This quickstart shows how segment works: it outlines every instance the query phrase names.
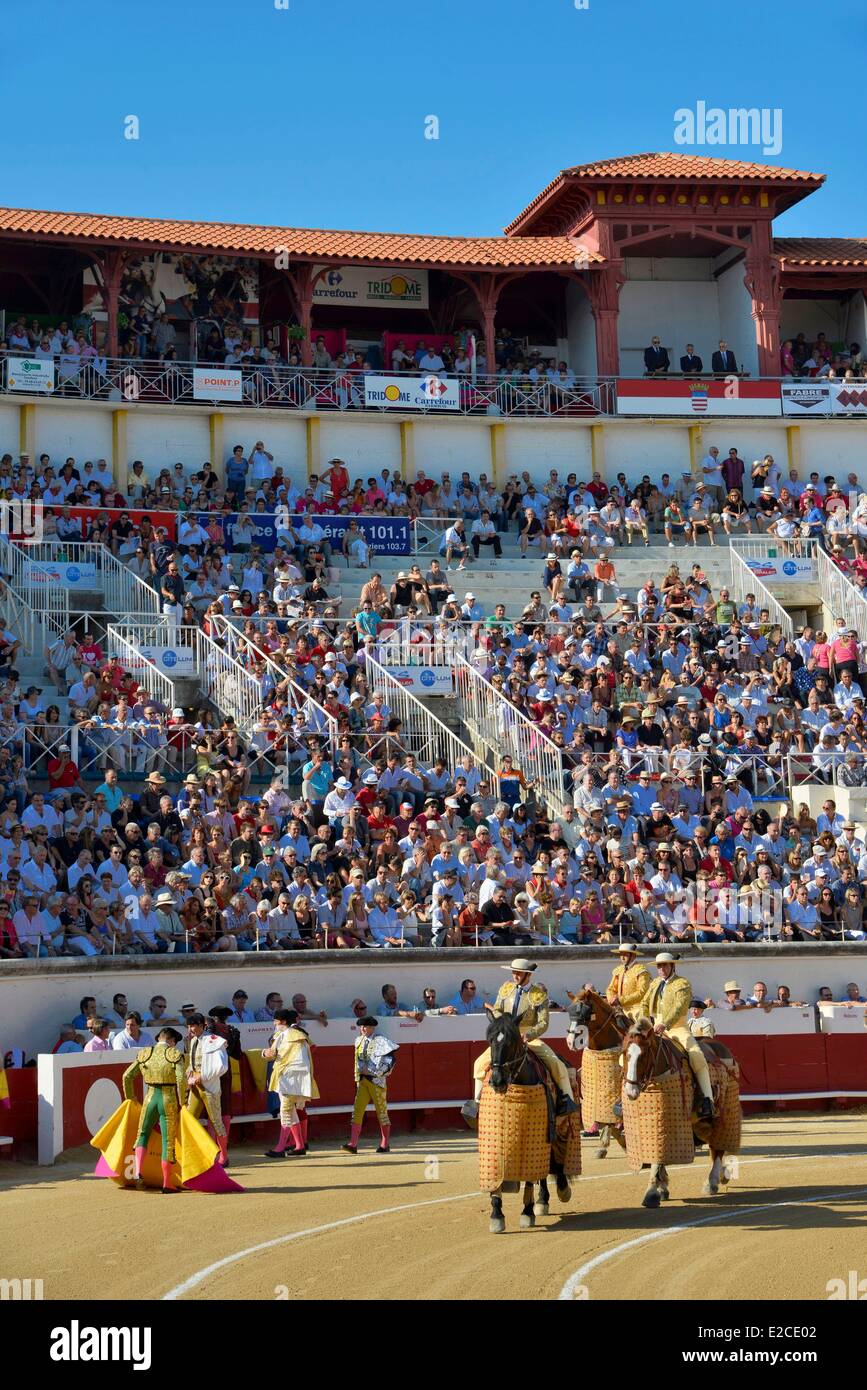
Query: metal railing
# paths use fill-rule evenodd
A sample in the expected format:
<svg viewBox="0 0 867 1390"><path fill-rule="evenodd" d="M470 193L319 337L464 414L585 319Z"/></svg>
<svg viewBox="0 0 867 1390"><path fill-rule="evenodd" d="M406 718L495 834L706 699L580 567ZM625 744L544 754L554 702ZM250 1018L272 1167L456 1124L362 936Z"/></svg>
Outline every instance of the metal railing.
<svg viewBox="0 0 867 1390"><path fill-rule="evenodd" d="M733 544L730 550L731 576L730 582L732 598L740 605L744 603L748 593L752 593L758 601L759 608L767 608L771 622L779 626L784 637L789 639L794 637L794 627L791 617L786 610L744 560L738 550Z"/></svg>
<svg viewBox="0 0 867 1390"><path fill-rule="evenodd" d="M209 619L217 636L225 643L225 649L235 662L244 669L243 653L245 649L252 650L275 685L285 688L292 712L303 709L305 716L305 725L312 732L327 737L329 750L337 751L338 721L323 708L298 681L293 678L268 652L244 635L230 618L217 615Z"/></svg>
<svg viewBox="0 0 867 1390"><path fill-rule="evenodd" d="M496 788L495 768L489 759L479 759L472 749L434 715L426 705L400 684L390 671L373 657L369 655L365 663L367 679L371 689L383 694L391 715L401 720L400 741L422 764L429 765L440 755L450 770L454 771L464 757L473 756Z"/></svg>
<svg viewBox="0 0 867 1390"><path fill-rule="evenodd" d="M129 629L125 631L110 623L106 628L106 648L109 656L116 658L127 671L138 674L141 681L146 684L149 694L159 700L169 711L172 707L175 699L172 681L146 656L142 652L137 644L130 638Z"/></svg>
<svg viewBox="0 0 867 1390"><path fill-rule="evenodd" d="M54 565L73 561L82 566L94 565L94 588L102 592L106 610L120 616L141 614L147 619L158 618L162 612L162 599L155 589L137 576L101 542L64 541L59 539L51 539L16 547L21 553L24 561ZM75 590L69 593L75 599Z"/></svg>
<svg viewBox="0 0 867 1390"><path fill-rule="evenodd" d="M193 374L198 366L218 375L238 375L240 397L230 403L251 408L388 412L391 408L388 402L367 404L362 373L341 369L293 368L269 364L226 366L221 364L157 361L134 358L89 358L80 363L64 356L55 366L53 390L34 386L34 395L136 403L199 405L208 410L226 400L225 394L204 395ZM574 378L558 384L543 377L533 382L528 376L484 375L474 380L441 371L435 375L459 385L457 407L448 414L491 415L552 418L615 413L615 382L596 378ZM421 382L433 374L420 372L396 373L383 369L369 373ZM7 380L16 358L5 358L0 391L21 397L20 390L12 391ZM412 407L412 414L443 413L432 397L430 406Z"/></svg>
<svg viewBox="0 0 867 1390"><path fill-rule="evenodd" d="M867 599L838 567L823 548L817 546L816 555L818 578L822 600L835 618L842 617L846 627L855 631L862 642L867 640Z"/></svg>
<svg viewBox="0 0 867 1390"><path fill-rule="evenodd" d="M0 564L8 577L7 585L13 592L17 610L25 625L21 633L22 641L29 654L38 651L41 656L44 647L68 630L70 623L70 591L56 583L34 581L29 565L31 558L30 547L23 547L0 537Z"/></svg>
<svg viewBox="0 0 867 1390"><path fill-rule="evenodd" d="M561 813L567 803L563 756L562 751L525 715L493 686L461 654L454 654L455 691L460 701L464 723L472 734L478 738L498 765L503 753L510 754L528 782L534 783L543 801L556 813Z"/></svg>
<svg viewBox="0 0 867 1390"><path fill-rule="evenodd" d="M196 652L196 667L201 690L205 698L211 701L222 714L232 716L240 732L250 736L263 708L264 688L262 681L249 672L221 646L198 628L179 628L174 629L174 636L184 635L184 644L193 645Z"/></svg>

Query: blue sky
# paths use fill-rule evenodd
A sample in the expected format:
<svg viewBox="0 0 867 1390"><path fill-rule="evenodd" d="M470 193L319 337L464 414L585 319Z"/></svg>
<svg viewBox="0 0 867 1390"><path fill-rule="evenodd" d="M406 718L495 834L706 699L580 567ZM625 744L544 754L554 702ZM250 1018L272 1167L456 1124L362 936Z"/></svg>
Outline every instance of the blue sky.
<svg viewBox="0 0 867 1390"><path fill-rule="evenodd" d="M729 0L715 11L665 0L590 0L587 11L566 0L297 0L278 10L272 0L115 0L76 5L67 0L40 0L39 6L6 6L3 21L5 138L0 159L5 205L288 225L475 235L496 234L561 168L599 158L673 148L674 111L695 105L781 108L782 151L772 159L748 147L698 147L700 152L826 173L827 186L777 222L777 230L792 235L867 235L867 187L863 178L863 104L856 80L867 51L865 18L855 6L835 18L799 0ZM140 140L124 140L124 117L139 117ZM433 114L439 120L439 140L424 139L424 121Z"/></svg>

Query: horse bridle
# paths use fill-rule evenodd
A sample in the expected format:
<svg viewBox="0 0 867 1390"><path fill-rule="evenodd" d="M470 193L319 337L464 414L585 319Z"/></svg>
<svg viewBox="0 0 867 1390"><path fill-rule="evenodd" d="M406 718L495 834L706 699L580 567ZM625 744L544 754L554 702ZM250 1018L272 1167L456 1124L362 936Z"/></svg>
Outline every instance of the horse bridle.
<svg viewBox="0 0 867 1390"><path fill-rule="evenodd" d="M636 1033L631 1029L624 1037L624 1050L630 1037L636 1040L645 1037L653 1045L652 1050L642 1048L642 1057L646 1049L649 1055L650 1063L648 1073L643 1082L638 1081L634 1082L640 1095L665 1072L656 1074L655 1069L656 1060L663 1038L653 1030L647 1033ZM674 1071L673 1059L666 1054L670 1070Z"/></svg>
<svg viewBox="0 0 867 1390"><path fill-rule="evenodd" d="M610 1022L619 1033L616 1021L618 1014L613 1005L602 995L593 990L595 996L608 1012L600 1025L604 1027ZM570 1017L570 1023L566 1039L582 1026ZM588 1022L593 1022L595 1018L595 1006L590 1004L591 1013ZM621 1009L619 1017L625 1017Z"/></svg>

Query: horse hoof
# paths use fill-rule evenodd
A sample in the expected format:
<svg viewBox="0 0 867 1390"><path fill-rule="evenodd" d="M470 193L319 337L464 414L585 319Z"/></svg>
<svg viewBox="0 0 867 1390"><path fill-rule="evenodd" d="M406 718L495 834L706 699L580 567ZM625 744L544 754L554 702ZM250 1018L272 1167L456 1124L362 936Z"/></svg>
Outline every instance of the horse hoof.
<svg viewBox="0 0 867 1390"><path fill-rule="evenodd" d="M725 1186L730 1182L732 1175L730 1171L724 1168L720 1172L719 1182Z"/></svg>
<svg viewBox="0 0 867 1390"><path fill-rule="evenodd" d="M519 1227L522 1229L532 1229L535 1225L535 1216L531 1213L522 1213L519 1219Z"/></svg>
<svg viewBox="0 0 867 1390"><path fill-rule="evenodd" d="M606 1148L600 1148L595 1151L595 1158L598 1160L605 1159L607 1156L607 1152L608 1152Z"/></svg>
<svg viewBox="0 0 867 1390"><path fill-rule="evenodd" d="M534 1206L533 1213L535 1217L549 1217L549 1204L537 1202Z"/></svg>
<svg viewBox="0 0 867 1390"><path fill-rule="evenodd" d="M643 1199L642 1206L651 1209L657 1209L660 1205L660 1196L657 1190L653 1190L646 1193Z"/></svg>
<svg viewBox="0 0 867 1390"><path fill-rule="evenodd" d="M662 1201L669 1200L670 1196L669 1188L665 1187L659 1189L659 1196Z"/></svg>
<svg viewBox="0 0 867 1390"><path fill-rule="evenodd" d="M706 1196L717 1195L719 1190L717 1185L713 1184L706 1180L702 1188L702 1195Z"/></svg>
<svg viewBox="0 0 867 1390"><path fill-rule="evenodd" d="M572 1192L570 1184L566 1183L557 1187L557 1196L559 1201L564 1204L568 1203L571 1200Z"/></svg>
<svg viewBox="0 0 867 1390"><path fill-rule="evenodd" d="M491 1218L489 1225L489 1231L493 1234L498 1234L505 1233L506 1226L504 1218Z"/></svg>

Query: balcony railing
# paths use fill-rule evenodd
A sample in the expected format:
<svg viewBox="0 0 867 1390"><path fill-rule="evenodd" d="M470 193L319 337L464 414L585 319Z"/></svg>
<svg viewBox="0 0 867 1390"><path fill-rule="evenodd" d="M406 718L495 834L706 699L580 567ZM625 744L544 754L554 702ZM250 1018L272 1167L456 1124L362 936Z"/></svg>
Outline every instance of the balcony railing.
<svg viewBox="0 0 867 1390"><path fill-rule="evenodd" d="M53 385L34 379L31 394L64 398L137 403L198 405L208 409L220 404L260 408L305 411L359 411L386 413L395 408L387 399L377 405L365 402L364 373L333 369L292 368L268 364L230 368L210 364L96 357L80 361L62 356L54 362ZM412 414L445 414L562 418L615 413L614 380L574 378L565 383L488 375L474 380L439 372L441 379L458 383L458 404L447 412L434 400L408 408ZM209 390L194 374L204 367L211 376L240 374L237 397ZM18 358L9 354L2 363L1 393L16 396L23 390L20 380L10 383ZM408 383L425 381L432 373L396 373L371 372Z"/></svg>

